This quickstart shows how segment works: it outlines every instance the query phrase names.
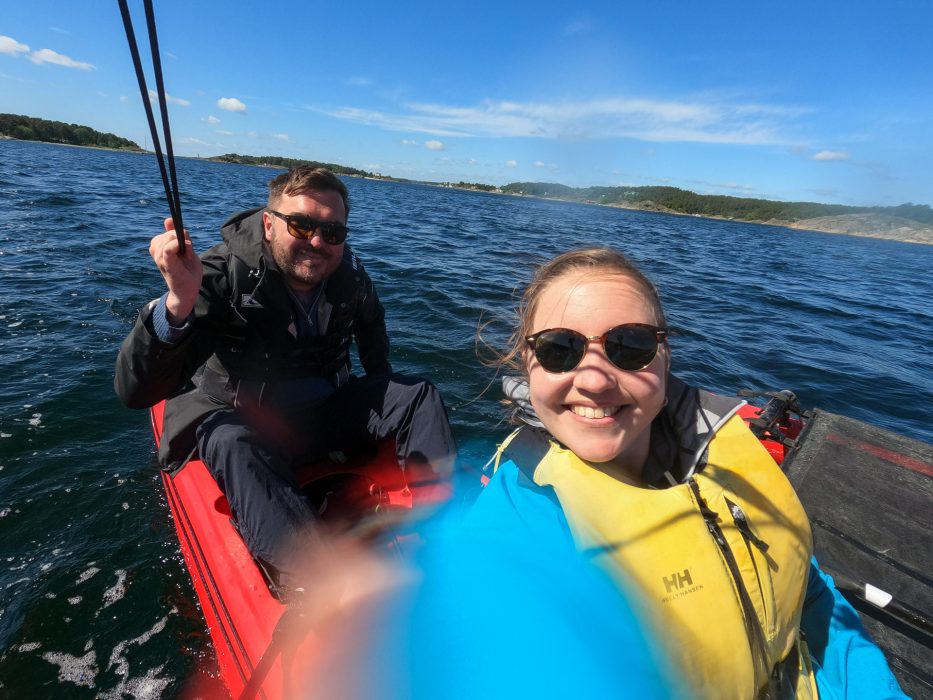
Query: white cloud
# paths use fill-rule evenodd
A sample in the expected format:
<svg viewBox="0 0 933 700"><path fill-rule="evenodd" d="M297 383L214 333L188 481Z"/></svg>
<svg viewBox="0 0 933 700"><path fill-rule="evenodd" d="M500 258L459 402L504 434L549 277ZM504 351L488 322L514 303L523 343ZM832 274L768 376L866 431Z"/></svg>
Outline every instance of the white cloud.
<svg viewBox="0 0 933 700"><path fill-rule="evenodd" d="M13 56L26 55L29 60L37 64L51 64L83 70L94 70L95 66L89 63L78 61L47 48L31 52L29 46L5 35L0 35L0 54L5 54Z"/></svg>
<svg viewBox="0 0 933 700"><path fill-rule="evenodd" d="M50 49L41 49L34 52L29 55L29 60L37 64L52 64L70 68L74 68L82 70L92 70L96 67L89 63L77 61L67 56L58 53Z"/></svg>
<svg viewBox="0 0 933 700"><path fill-rule="evenodd" d="M29 46L21 43L11 37L3 35L0 35L0 54L5 54L15 56L21 53L29 53Z"/></svg>
<svg viewBox="0 0 933 700"><path fill-rule="evenodd" d="M557 165L552 163L546 163L540 160L533 163L534 167L539 168L546 169L552 172L556 171L559 169Z"/></svg>
<svg viewBox="0 0 933 700"><path fill-rule="evenodd" d="M257 138L259 134L255 131L249 131L245 133L247 134L246 135L251 138Z"/></svg>
<svg viewBox="0 0 933 700"><path fill-rule="evenodd" d="M202 121L212 125L218 124L222 121L218 118L211 115L203 118Z"/></svg>
<svg viewBox="0 0 933 700"><path fill-rule="evenodd" d="M181 143L199 146L218 147L222 144L211 143L195 138L189 137L181 139Z"/></svg>
<svg viewBox="0 0 933 700"><path fill-rule="evenodd" d="M284 133L276 133L272 135L275 139L288 142L292 140L291 139L289 135Z"/></svg>
<svg viewBox="0 0 933 700"><path fill-rule="evenodd" d="M124 95L119 97L119 101L124 103L128 102L128 97Z"/></svg>
<svg viewBox="0 0 933 700"><path fill-rule="evenodd" d="M830 161L849 160L849 153L846 151L839 151L823 150L814 154L811 158L817 161Z"/></svg>
<svg viewBox="0 0 933 700"><path fill-rule="evenodd" d="M174 97L166 93L165 98L167 104L174 104L180 106L186 107L190 106L190 102L182 98ZM157 103L158 99L157 94L155 90L149 90L148 92L151 103Z"/></svg>
<svg viewBox="0 0 933 700"><path fill-rule="evenodd" d="M441 151L445 149L445 147L443 143L437 140L429 140L425 142L425 147L430 150L437 151Z"/></svg>
<svg viewBox="0 0 933 700"><path fill-rule="evenodd" d="M375 126L388 130L419 132L436 136L459 137L515 137L580 140L589 139L628 138L651 142L686 142L758 145L791 144L791 139L782 135L788 122L808 112L803 108L733 102L719 99L661 100L647 98L612 97L575 102L525 103L509 101L488 101L471 107L421 103L407 103L399 113L388 113L352 107L318 111L343 120Z"/></svg>
<svg viewBox="0 0 933 700"><path fill-rule="evenodd" d="M509 160L505 162L506 167L510 168L514 168L518 166L518 164L517 160L512 159L514 160Z"/></svg>
<svg viewBox="0 0 933 700"><path fill-rule="evenodd" d="M369 86L373 82L368 78L359 76L357 77L353 77L347 80L346 83L348 86L361 87Z"/></svg>
<svg viewBox="0 0 933 700"><path fill-rule="evenodd" d="M313 111L317 111L342 120L376 126L388 130L426 133L437 136L455 136L466 137L475 135L466 131L453 129L444 127L435 120L428 120L416 115L390 115L375 111L349 107L333 110L319 110L315 108L308 108Z"/></svg>
<svg viewBox="0 0 933 700"><path fill-rule="evenodd" d="M236 98L221 97L217 102L218 107L224 110L234 112L246 112L246 106L243 102Z"/></svg>
<svg viewBox="0 0 933 700"><path fill-rule="evenodd" d="M408 146L415 146L419 143L417 141L408 139L403 139L399 142L403 145Z"/></svg>
<svg viewBox="0 0 933 700"><path fill-rule="evenodd" d="M233 136L235 132L227 130L223 130L217 129L219 130L215 130L215 133L226 136Z"/></svg>

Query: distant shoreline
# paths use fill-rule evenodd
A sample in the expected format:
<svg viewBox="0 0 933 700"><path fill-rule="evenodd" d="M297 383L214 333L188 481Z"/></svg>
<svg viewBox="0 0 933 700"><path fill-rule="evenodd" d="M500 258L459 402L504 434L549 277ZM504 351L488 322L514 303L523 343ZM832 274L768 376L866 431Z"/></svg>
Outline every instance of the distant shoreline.
<svg viewBox="0 0 933 700"><path fill-rule="evenodd" d="M727 217L684 213L657 207L642 207L615 203L581 202L553 197L544 197L506 192L487 192L493 194L523 198L528 198L605 207L655 214L666 214L680 217L697 218L748 224L755 224L779 228L786 228L838 235L873 238L920 245L933 245L933 228L924 226L918 222L896 217L877 214L849 214L814 218L795 222L736 219ZM422 183L429 185L450 189L457 189L465 191L480 191L462 187L442 185L435 183Z"/></svg>
<svg viewBox="0 0 933 700"><path fill-rule="evenodd" d="M338 172L341 176L397 182L407 182L442 188L518 197L528 197L545 200L608 207L655 214L667 214L676 216L738 222L840 235L874 238L912 244L933 245L933 228L916 221L882 214L847 214L820 217L798 221L774 221L750 220L710 215L689 214L655 206L642 206L614 203L582 202L556 197L548 197L510 192L483 190L446 183L406 180L380 175L361 176ZM0 135L0 141L6 140L127 153L139 155L155 155L153 151L74 144L26 139L18 139L5 135ZM178 156L179 159L197 160L223 164L232 164L214 157ZM285 170L284 166L260 163L243 163L250 166Z"/></svg>
<svg viewBox="0 0 933 700"><path fill-rule="evenodd" d="M0 141L16 141L26 143L39 143L48 145L99 150L142 155L150 155L154 152L142 149L120 148L104 146L75 144L51 141L46 141L34 139L20 139L3 134L0 134Z"/></svg>
<svg viewBox="0 0 933 700"><path fill-rule="evenodd" d="M745 223L839 235L874 238L923 245L933 245L933 228L911 220L879 214L849 214L820 217L798 221L771 221L732 219L725 217L696 215L679 212L611 204L607 206L651 213L663 213L679 216Z"/></svg>

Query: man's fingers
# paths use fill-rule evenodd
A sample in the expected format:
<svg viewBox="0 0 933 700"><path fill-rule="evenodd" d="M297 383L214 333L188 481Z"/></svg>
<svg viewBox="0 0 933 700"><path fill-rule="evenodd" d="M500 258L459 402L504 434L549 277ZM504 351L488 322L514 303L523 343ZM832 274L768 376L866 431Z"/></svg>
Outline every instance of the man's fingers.
<svg viewBox="0 0 933 700"><path fill-rule="evenodd" d="M179 250L177 239L178 237L174 225L174 220L170 217L163 220L164 229L164 233L157 236L165 241L158 247L166 253L178 254ZM186 245L185 256L188 257L188 251L192 249L192 243L188 230L184 229L184 238Z"/></svg>
<svg viewBox="0 0 933 700"><path fill-rule="evenodd" d="M175 230L169 230L161 234L156 235L152 240L150 244L150 254L155 258L161 255L178 255L179 250L179 246ZM186 232L185 238L187 243L186 248L186 254L191 247L191 241Z"/></svg>

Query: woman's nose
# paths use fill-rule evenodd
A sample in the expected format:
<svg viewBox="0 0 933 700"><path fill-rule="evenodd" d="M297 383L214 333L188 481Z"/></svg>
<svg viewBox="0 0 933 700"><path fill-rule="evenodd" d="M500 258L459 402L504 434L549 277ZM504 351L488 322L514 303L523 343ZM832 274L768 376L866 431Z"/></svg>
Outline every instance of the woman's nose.
<svg viewBox="0 0 933 700"><path fill-rule="evenodd" d="M591 342L580 364L575 368L574 385L579 389L591 392L601 392L612 388L617 384L615 372L615 368L608 359L600 346Z"/></svg>

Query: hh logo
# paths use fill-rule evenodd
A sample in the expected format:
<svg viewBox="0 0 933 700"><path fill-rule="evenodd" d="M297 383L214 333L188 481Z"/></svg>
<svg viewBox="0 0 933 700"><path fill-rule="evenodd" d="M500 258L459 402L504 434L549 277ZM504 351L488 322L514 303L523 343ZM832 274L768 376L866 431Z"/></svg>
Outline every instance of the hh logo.
<svg viewBox="0 0 933 700"><path fill-rule="evenodd" d="M664 584L667 592L669 594L673 591L682 589L693 584L689 569L685 569L679 573L675 572L671 576L662 578Z"/></svg>

